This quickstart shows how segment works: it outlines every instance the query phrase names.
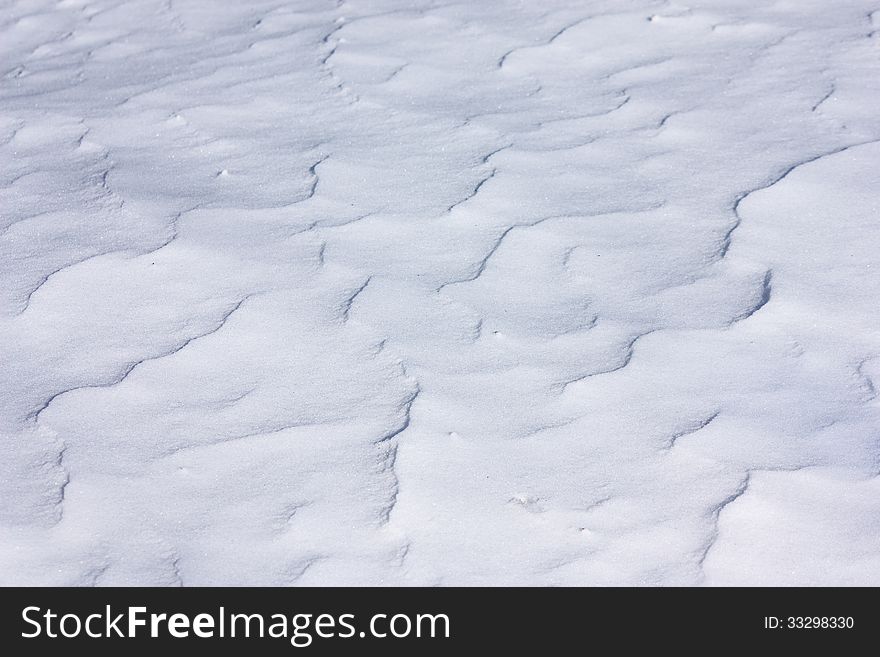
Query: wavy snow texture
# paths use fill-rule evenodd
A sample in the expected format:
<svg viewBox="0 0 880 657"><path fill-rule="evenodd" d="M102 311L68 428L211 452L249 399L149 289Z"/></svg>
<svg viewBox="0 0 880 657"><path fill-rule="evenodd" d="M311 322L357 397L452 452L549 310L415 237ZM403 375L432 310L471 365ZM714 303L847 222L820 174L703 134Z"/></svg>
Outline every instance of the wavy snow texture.
<svg viewBox="0 0 880 657"><path fill-rule="evenodd" d="M878 15L874 2L586 1L461 3L398 0L216 3L205 0L12 0L0 16L0 411L0 583L87 585L490 584L579 585L880 584L880 415L875 388L880 366L877 190L880 186Z"/></svg>

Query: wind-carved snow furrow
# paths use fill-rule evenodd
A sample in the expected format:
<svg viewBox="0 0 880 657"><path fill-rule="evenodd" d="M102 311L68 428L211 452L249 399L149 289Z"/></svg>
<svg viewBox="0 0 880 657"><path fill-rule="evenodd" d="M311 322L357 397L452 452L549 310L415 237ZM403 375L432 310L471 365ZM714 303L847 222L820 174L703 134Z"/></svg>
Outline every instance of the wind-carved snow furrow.
<svg viewBox="0 0 880 657"><path fill-rule="evenodd" d="M749 308L736 316L729 322L728 327L736 323L745 320L753 315L770 301L772 294L772 280L773 274L772 270L768 270L762 278L759 295L755 303Z"/></svg>
<svg viewBox="0 0 880 657"><path fill-rule="evenodd" d="M276 426L264 427L257 430L242 434L224 436L208 442L177 447L172 447L164 451L158 458L165 458L184 453L215 447L219 445L227 445L238 442L257 438L261 439L277 435L293 429L310 428L322 426L333 426L337 421L310 419L305 419L301 421L283 423ZM343 418L339 418L337 422L342 422Z"/></svg>
<svg viewBox="0 0 880 657"><path fill-rule="evenodd" d="M24 120L17 120L13 126L9 130L8 135L1 143L0 141L0 146L6 146L11 145L23 128L25 128L27 124Z"/></svg>
<svg viewBox="0 0 880 657"><path fill-rule="evenodd" d="M3 183L2 187L7 189L13 187L22 180L26 178L35 174L35 171L26 171L22 173L11 178L7 181ZM5 227L4 232L13 225L19 222L14 222Z"/></svg>
<svg viewBox="0 0 880 657"><path fill-rule="evenodd" d="M803 166L859 146L880 142L878 139L871 139L840 147L803 160L788 167L766 184L740 194L734 202L732 208L735 219L733 224L724 236L722 240L715 259L716 262L726 257L730 248L734 233L743 221L740 212L740 206L747 198L753 194L770 188L784 180L797 169ZM731 324L747 319L767 304L772 296L772 270L768 270L762 279L760 295L756 304L748 310L732 319Z"/></svg>
<svg viewBox="0 0 880 657"><path fill-rule="evenodd" d="M63 265L43 276L33 289L27 294L17 315L22 315L30 308L33 297L38 291L60 273L98 258L110 255L128 253L129 249L111 249L111 250L99 252ZM176 213L169 222L169 236L156 247L140 253L136 253L135 257L151 255L163 249L173 242L178 237L178 223L182 216L196 209L201 206L195 206L189 209Z"/></svg>
<svg viewBox="0 0 880 657"><path fill-rule="evenodd" d="M353 96L352 105L360 99L356 94L352 94L343 81L334 70L330 61L336 53L340 45L340 41L332 41L334 35L352 22L346 20L340 16L336 21L336 26L333 28L321 38L320 44L327 49L325 53L318 58L318 64L319 68L325 71L326 76L333 84L334 90L338 92L341 97L347 94ZM371 17L368 15L358 17L356 20L361 20ZM343 5L338 3L337 8Z"/></svg>
<svg viewBox="0 0 880 657"><path fill-rule="evenodd" d="M113 165L111 164L108 168L95 176L93 178L97 180L97 185L102 191L105 197L115 196L115 195L110 186L109 182L109 178ZM125 199L121 197L118 197L117 208L122 208L125 204Z"/></svg>
<svg viewBox="0 0 880 657"><path fill-rule="evenodd" d="M316 255L316 259L318 268L324 267L326 263L326 257L327 241L323 240L318 248ZM308 230L314 229L315 224L312 225Z"/></svg>
<svg viewBox="0 0 880 657"><path fill-rule="evenodd" d="M569 30L585 22L594 18L594 16L587 16L564 26L542 43L536 44L530 44L513 48L504 53L498 60L495 66L499 69L503 69L508 58L515 53L524 50L546 47L553 44L559 38Z"/></svg>
<svg viewBox="0 0 880 657"><path fill-rule="evenodd" d="M312 501L298 501L285 506L276 517L272 528L279 534L291 531L294 522L302 509L307 508L312 505Z"/></svg>
<svg viewBox="0 0 880 657"><path fill-rule="evenodd" d="M395 561L398 568L403 567L410 552L412 548L412 541L405 541L400 547L396 553L395 557Z"/></svg>
<svg viewBox="0 0 880 657"><path fill-rule="evenodd" d="M185 586L180 565L180 559L179 555L175 554L169 559L169 565L171 572L173 586L181 587Z"/></svg>
<svg viewBox="0 0 880 657"><path fill-rule="evenodd" d="M396 468L399 446L399 438L410 426L413 405L421 393L421 386L416 382L410 395L403 401L401 408L403 415L400 423L393 429L374 443L380 451L379 463L381 472L390 479L391 483L388 487L388 496L386 504L381 508L379 515L380 525L387 525L390 521L391 515L398 502L400 491L400 483ZM404 376L408 376L406 368L402 366Z"/></svg>
<svg viewBox="0 0 880 657"><path fill-rule="evenodd" d="M792 467L762 467L748 470L735 490L727 496L711 509L709 514L713 524L713 528L707 541L697 556L697 565L702 570L712 550L716 545L719 534L719 525L722 512L732 504L741 498L748 492L754 472L796 472L804 469L803 465Z"/></svg>
<svg viewBox="0 0 880 657"><path fill-rule="evenodd" d="M383 451L379 458L379 462L381 470L390 479L390 483L387 487L387 500L380 510L378 516L379 522L382 526L387 525L390 521L391 516L398 502L400 491L399 479L397 475L395 467L398 455L398 445L395 443L389 443L386 445L377 445L378 448Z"/></svg>
<svg viewBox="0 0 880 657"><path fill-rule="evenodd" d="M471 341L476 342L482 337L484 325L484 318L479 318L474 325L471 336Z"/></svg>
<svg viewBox="0 0 880 657"><path fill-rule="evenodd" d="M386 84L392 81L411 64L408 62L399 66L390 73L381 83Z"/></svg>
<svg viewBox="0 0 880 657"><path fill-rule="evenodd" d="M446 210L447 213L451 212L457 207L469 201L474 198L485 184L496 176L498 172L498 168L493 168L490 173L480 180L466 197L448 206ZM512 144L507 144L491 151L482 157L480 161L481 164L488 164L493 156L509 148L511 148Z"/></svg>
<svg viewBox="0 0 880 657"><path fill-rule="evenodd" d="M675 58L670 56L664 57L656 58L631 64L603 75L601 79L607 81L611 81L614 77L622 75L630 72L661 65L675 60Z"/></svg>
<svg viewBox="0 0 880 657"><path fill-rule="evenodd" d="M195 69L200 72L189 75L182 75L175 71L162 75L159 80L146 89L132 94L110 106L114 109L123 108L137 99L184 84L195 82L205 77L209 77L220 73L235 64L220 63L215 68L206 70L202 69ZM200 59L202 64L214 59L227 60L237 55L243 54L252 48L253 43L236 50L231 51L223 55L207 56ZM178 111L197 108L201 105L197 103L178 105ZM226 88L231 89L241 86L246 83L236 82ZM269 76L262 79L269 79L276 76ZM255 76L254 80L261 79Z"/></svg>
<svg viewBox="0 0 880 657"><path fill-rule="evenodd" d="M720 415L720 411L716 411L707 417L687 427L676 432L670 436L667 442L664 446L664 449L668 450L672 449L681 438L697 433L708 426Z"/></svg>
<svg viewBox="0 0 880 657"><path fill-rule="evenodd" d="M56 275L66 270L94 259L113 253L112 251L94 254L82 259L69 263L63 265L55 269L42 277L33 289L27 294L17 315L19 316L25 313L30 307L33 296Z"/></svg>
<svg viewBox="0 0 880 657"><path fill-rule="evenodd" d="M827 101L832 98L836 92L836 85L833 83L831 83L826 93L824 93L822 97L811 107L811 112L816 112Z"/></svg>
<svg viewBox="0 0 880 657"><path fill-rule="evenodd" d="M357 298L369 285L372 279L372 275L366 278L363 283L352 291L343 301L340 306L340 315L343 323L347 323L350 318L350 314L354 303Z"/></svg>
<svg viewBox="0 0 880 657"><path fill-rule="evenodd" d="M87 137L91 134L92 130L90 126L86 125L84 120L80 122L83 128L82 132L77 138L75 142L75 148L77 149L82 148L84 144ZM106 158L106 152L105 155Z"/></svg>
<svg viewBox="0 0 880 657"><path fill-rule="evenodd" d="M409 428L411 421L411 410L413 405L421 393L421 386L416 382L412 391L404 400L401 405L402 416L401 420L397 426L374 442L379 443L387 442L397 437Z"/></svg>
<svg viewBox="0 0 880 657"><path fill-rule="evenodd" d="M181 220L185 215L201 208L201 204L197 204L187 209L178 212L171 217L168 226L168 237L156 247L144 253L143 255L152 255L168 246L178 238L179 234L179 225Z"/></svg>
<svg viewBox="0 0 880 657"><path fill-rule="evenodd" d="M569 23L559 29L543 42L535 44L528 44L521 46L514 47L503 53L496 63L496 69L503 69L509 57L518 52L533 49L544 48L551 45L557 40L569 31L589 21L599 18L606 18L616 16L622 16L631 13L626 11L620 12L610 12L586 16Z"/></svg>
<svg viewBox="0 0 880 657"><path fill-rule="evenodd" d="M668 121L681 112L671 112L664 115L658 122L655 129L659 130L663 129L666 125Z"/></svg>
<svg viewBox="0 0 880 657"><path fill-rule="evenodd" d="M290 574L286 582L286 586L292 586L299 582L306 574L311 569L319 562L325 559L325 557L319 555L308 558L298 564L296 569L292 572Z"/></svg>
<svg viewBox="0 0 880 657"><path fill-rule="evenodd" d="M320 66L326 66L329 59L337 52L338 45L334 44L329 49L326 54L321 57L318 61ZM330 35L328 35L322 39L322 43L330 45L329 40L330 36L340 29L341 29L341 25L340 27L335 29Z"/></svg>
<svg viewBox="0 0 880 657"><path fill-rule="evenodd" d="M472 191L463 199L452 204L447 208L446 212L452 212L457 207L472 199L477 195L484 184L495 177L497 173L497 169L492 169L492 171L477 183Z"/></svg>
<svg viewBox="0 0 880 657"><path fill-rule="evenodd" d="M8 80L22 77L27 69L23 65L19 65L8 70L0 76L0 79Z"/></svg>
<svg viewBox="0 0 880 657"><path fill-rule="evenodd" d="M800 161L786 168L779 174L766 183L741 193L737 196L732 205L732 209L735 219L733 224L722 238L715 260L719 260L725 257L729 250L734 233L742 221L739 209L742 203L751 195L769 188L777 184L785 179L796 170L801 167L827 157L835 155L860 146L875 143L880 143L880 139L869 139L833 149Z"/></svg>
<svg viewBox="0 0 880 657"><path fill-rule="evenodd" d="M404 9L394 9L364 14L348 18L341 16L336 19L336 25L327 33L321 38L320 43L332 47L332 51L320 60L321 64L325 66L339 44L331 44L331 40L339 31L348 26L363 21L388 16L392 16L400 14L410 14L423 15L425 12L417 7L408 7ZM337 9L341 8L345 4L342 0L338 0L336 4Z"/></svg>
<svg viewBox="0 0 880 657"><path fill-rule="evenodd" d="M480 160L481 164L488 164L492 157L504 151L513 147L513 143L508 143L485 154Z"/></svg>
<svg viewBox="0 0 880 657"><path fill-rule="evenodd" d="M306 196L298 201L300 203L311 199L315 196L320 180L317 170L319 166L329 158L329 155L325 155L309 167L308 172L312 179L309 189Z"/></svg>
<svg viewBox="0 0 880 657"><path fill-rule="evenodd" d="M710 516L713 524L713 528L707 541L697 556L697 565L702 570L710 552L714 546L719 535L719 527L720 515L726 508L744 495L748 490L751 480L752 472L748 471L735 490L711 509Z"/></svg>
<svg viewBox="0 0 880 657"><path fill-rule="evenodd" d="M441 292L449 286L476 281L484 272L489 262L500 248L505 239L515 228L532 228L551 220L563 218L563 215L550 215L531 222L515 224L506 228L494 241L484 257L478 261L472 274L465 277L444 282L435 289L435 293ZM605 216L628 212L632 213L653 211L665 206L666 202L662 201L639 208L623 208L606 210L597 214Z"/></svg>
<svg viewBox="0 0 880 657"><path fill-rule="evenodd" d="M64 395L78 390L108 388L123 382L138 366L144 363L162 359L174 355L194 342L218 332L227 322L232 315L240 309L245 302L255 294L248 294L234 304L222 314L215 327L203 333L187 339L166 352L134 361L124 366L122 370L108 382L76 386L56 393L49 397L45 402L28 414L27 420L38 422L41 414L57 399Z"/></svg>
<svg viewBox="0 0 880 657"><path fill-rule="evenodd" d="M555 123L563 123L575 121L579 121L583 119L593 119L612 114L623 107L632 100L627 89L621 89L616 95L621 99L619 103L610 109L593 112L586 114L577 114L573 116L566 116L550 119L542 119L536 123L541 127L548 125L552 125ZM560 148L552 150L572 150L568 148ZM585 142L590 143L596 139Z"/></svg>
<svg viewBox="0 0 880 657"><path fill-rule="evenodd" d="M580 418L577 417L560 421L550 422L536 428L530 429L521 435L516 437L521 439L525 438L529 438L540 435L546 432L555 430L575 424Z"/></svg>
<svg viewBox="0 0 880 657"><path fill-rule="evenodd" d="M257 387L251 387L231 396L217 400L216 404L227 408L232 406L251 396L257 389Z"/></svg>
<svg viewBox="0 0 880 657"><path fill-rule="evenodd" d="M103 578L110 568L110 563L105 563L98 567L91 569L85 573L81 580L81 583L86 586L96 588L101 585Z"/></svg>
<svg viewBox="0 0 880 657"><path fill-rule="evenodd" d="M571 259L578 250L584 247L580 244L576 244L567 248L563 253L561 259L560 265L563 270L568 270L571 264Z"/></svg>
<svg viewBox="0 0 880 657"><path fill-rule="evenodd" d="M876 37L880 34L880 29L874 29L880 26L880 9L870 12L865 16L869 25L869 30L865 36L868 39L872 39Z"/></svg>
<svg viewBox="0 0 880 657"><path fill-rule="evenodd" d="M520 227L520 224L508 227L504 230L494 242L486 254L477 264L473 274L460 279L445 282L436 288L435 292L439 293L449 286L464 283L475 281L482 275L486 268L490 259L497 252L505 238L514 228Z"/></svg>
<svg viewBox="0 0 880 657"><path fill-rule="evenodd" d="M110 249L87 255L61 265L40 277L35 286L26 294L16 315L22 315L30 306L33 296L37 292L54 277L61 272L96 258L114 253L122 253L128 249ZM98 188L95 200L99 202L106 199L115 199L113 210L118 210L124 207L126 201L111 190L109 183L109 176L113 166L112 162L101 169L90 174L87 179L89 186ZM80 147L92 129L86 126L75 140L76 148ZM0 235L4 235L18 224L39 215L35 215L12 222L4 227ZM109 162L109 153L105 151L101 157L102 161ZM29 175L34 172L27 172L20 177Z"/></svg>
<svg viewBox="0 0 880 657"><path fill-rule="evenodd" d="M616 372L623 369L629 365L634 355L636 345L639 340L648 335L657 332L656 328L633 337L624 347L622 357L619 363L609 368L591 372L576 377L559 383L552 387L560 394L564 394L569 386L595 377Z"/></svg>
<svg viewBox="0 0 880 657"><path fill-rule="evenodd" d="M64 504L66 497L66 491L71 480L69 470L65 467L64 462L65 457L68 447L62 443L55 460L55 466L60 469L63 474L62 480L58 486L56 506L56 524L60 523L63 519L64 515Z"/></svg>

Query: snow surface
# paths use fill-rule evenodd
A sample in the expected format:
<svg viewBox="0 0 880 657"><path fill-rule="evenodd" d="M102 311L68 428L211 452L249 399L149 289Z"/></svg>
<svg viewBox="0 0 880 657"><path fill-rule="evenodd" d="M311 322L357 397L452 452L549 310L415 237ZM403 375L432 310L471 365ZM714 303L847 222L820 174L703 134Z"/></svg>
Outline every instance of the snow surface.
<svg viewBox="0 0 880 657"><path fill-rule="evenodd" d="M875 0L459 1L5 0L0 12L0 584L637 585L880 584L880 210L880 6Z"/></svg>

